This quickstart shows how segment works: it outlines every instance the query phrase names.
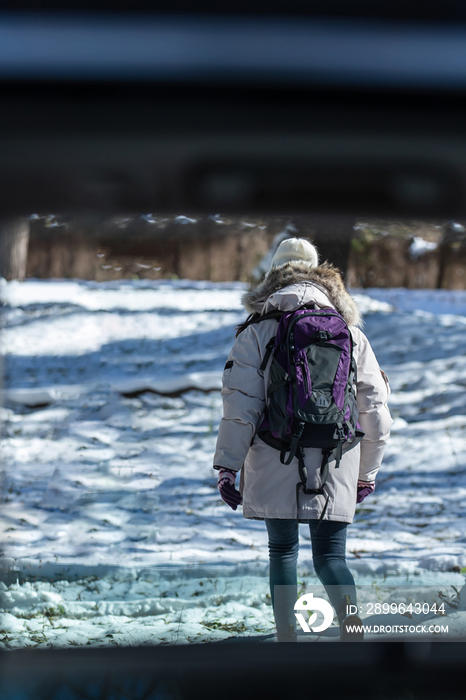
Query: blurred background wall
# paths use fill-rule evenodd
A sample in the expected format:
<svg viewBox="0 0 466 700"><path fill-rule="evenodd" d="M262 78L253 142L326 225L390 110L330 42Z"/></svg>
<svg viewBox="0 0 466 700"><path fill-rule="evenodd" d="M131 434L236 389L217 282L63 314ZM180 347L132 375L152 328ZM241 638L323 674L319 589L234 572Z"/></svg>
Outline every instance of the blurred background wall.
<svg viewBox="0 0 466 700"><path fill-rule="evenodd" d="M185 278L218 281L257 281L268 267L263 258L286 236L305 236L315 243L323 260L328 259L342 270L350 287L393 287L466 289L466 227L460 222L446 221L428 222L364 221L342 216L248 217L238 218L219 214L197 217L186 215L171 216L151 214L109 218L98 221L51 215L34 215L28 220L11 220L0 222L3 231L0 274L8 279L35 278L76 278L106 281L123 278L138 279Z"/></svg>

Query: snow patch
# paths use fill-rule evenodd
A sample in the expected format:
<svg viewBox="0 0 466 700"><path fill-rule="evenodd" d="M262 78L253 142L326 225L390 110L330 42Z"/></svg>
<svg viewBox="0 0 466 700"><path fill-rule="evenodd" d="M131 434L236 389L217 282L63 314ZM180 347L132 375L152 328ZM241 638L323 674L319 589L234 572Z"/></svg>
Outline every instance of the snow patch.
<svg viewBox="0 0 466 700"><path fill-rule="evenodd" d="M0 282L5 304L2 340L5 371L2 416L1 537L3 549L0 615L5 616L5 646L18 649L25 646L183 643L273 632L267 578L268 555L265 523L243 519L240 510L233 512L220 500L211 464L222 409L220 391L222 371L235 336L235 325L245 317L240 300L244 284L142 280L109 283L54 281ZM392 387L390 405L395 421L375 492L359 505L348 533L348 563L358 581L379 582L385 577L422 579L462 588L466 531L466 481L463 456L466 433L466 292L455 290L364 289L354 293L366 319L365 331ZM301 524L299 581L316 583L310 553L309 531ZM458 617L456 630L465 623Z"/></svg>
<svg viewBox="0 0 466 700"><path fill-rule="evenodd" d="M437 249L439 243L428 241L420 237L414 237L411 244L410 243L409 253L412 260L417 260L423 255L429 252Z"/></svg>

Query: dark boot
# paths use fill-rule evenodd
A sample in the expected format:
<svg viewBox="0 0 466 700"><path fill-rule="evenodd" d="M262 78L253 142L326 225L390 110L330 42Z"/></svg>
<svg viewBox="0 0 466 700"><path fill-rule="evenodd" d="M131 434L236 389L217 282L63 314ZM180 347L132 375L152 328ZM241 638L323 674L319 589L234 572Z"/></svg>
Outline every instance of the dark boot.
<svg viewBox="0 0 466 700"><path fill-rule="evenodd" d="M363 628L361 618L356 614L347 614L348 607L352 602L347 595L337 611L337 615L340 627L340 641L355 641L360 642L364 640Z"/></svg>
<svg viewBox="0 0 466 700"><path fill-rule="evenodd" d="M297 642L297 633L296 629L294 625L290 624L288 630L282 631L277 630L277 642Z"/></svg>
<svg viewBox="0 0 466 700"><path fill-rule="evenodd" d="M349 615L340 623L340 641L345 642L360 642L364 641L364 636L361 617L355 615Z"/></svg>

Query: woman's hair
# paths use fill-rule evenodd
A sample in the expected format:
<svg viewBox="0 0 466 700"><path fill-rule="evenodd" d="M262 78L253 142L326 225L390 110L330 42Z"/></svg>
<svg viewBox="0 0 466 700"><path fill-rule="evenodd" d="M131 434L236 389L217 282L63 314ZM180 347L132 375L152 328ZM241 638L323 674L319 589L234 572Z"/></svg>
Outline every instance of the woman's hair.
<svg viewBox="0 0 466 700"><path fill-rule="evenodd" d="M242 332L252 323L256 322L260 317L260 313L251 313L244 322L241 323L236 326L236 336L237 338L240 334Z"/></svg>

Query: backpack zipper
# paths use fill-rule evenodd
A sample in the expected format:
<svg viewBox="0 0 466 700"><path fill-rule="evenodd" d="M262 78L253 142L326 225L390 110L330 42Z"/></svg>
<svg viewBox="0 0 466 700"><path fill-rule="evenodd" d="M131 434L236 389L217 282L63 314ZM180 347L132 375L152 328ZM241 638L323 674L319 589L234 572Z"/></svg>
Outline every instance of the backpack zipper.
<svg viewBox="0 0 466 700"><path fill-rule="evenodd" d="M302 371L303 377L304 386L306 394L309 394L309 387L306 369L305 366L305 361L301 360Z"/></svg>
<svg viewBox="0 0 466 700"><path fill-rule="evenodd" d="M290 367L292 365L296 366L296 359L293 353L294 349L294 344L290 346L290 337L293 336L293 331L294 327L298 321L302 318L313 316L322 316L333 317L335 316L341 319L346 323L342 317L338 312L320 310L322 311L313 311L309 313L306 313L292 319L287 331L287 343L289 350L289 356L288 358ZM296 380L296 368L294 371L294 377Z"/></svg>

